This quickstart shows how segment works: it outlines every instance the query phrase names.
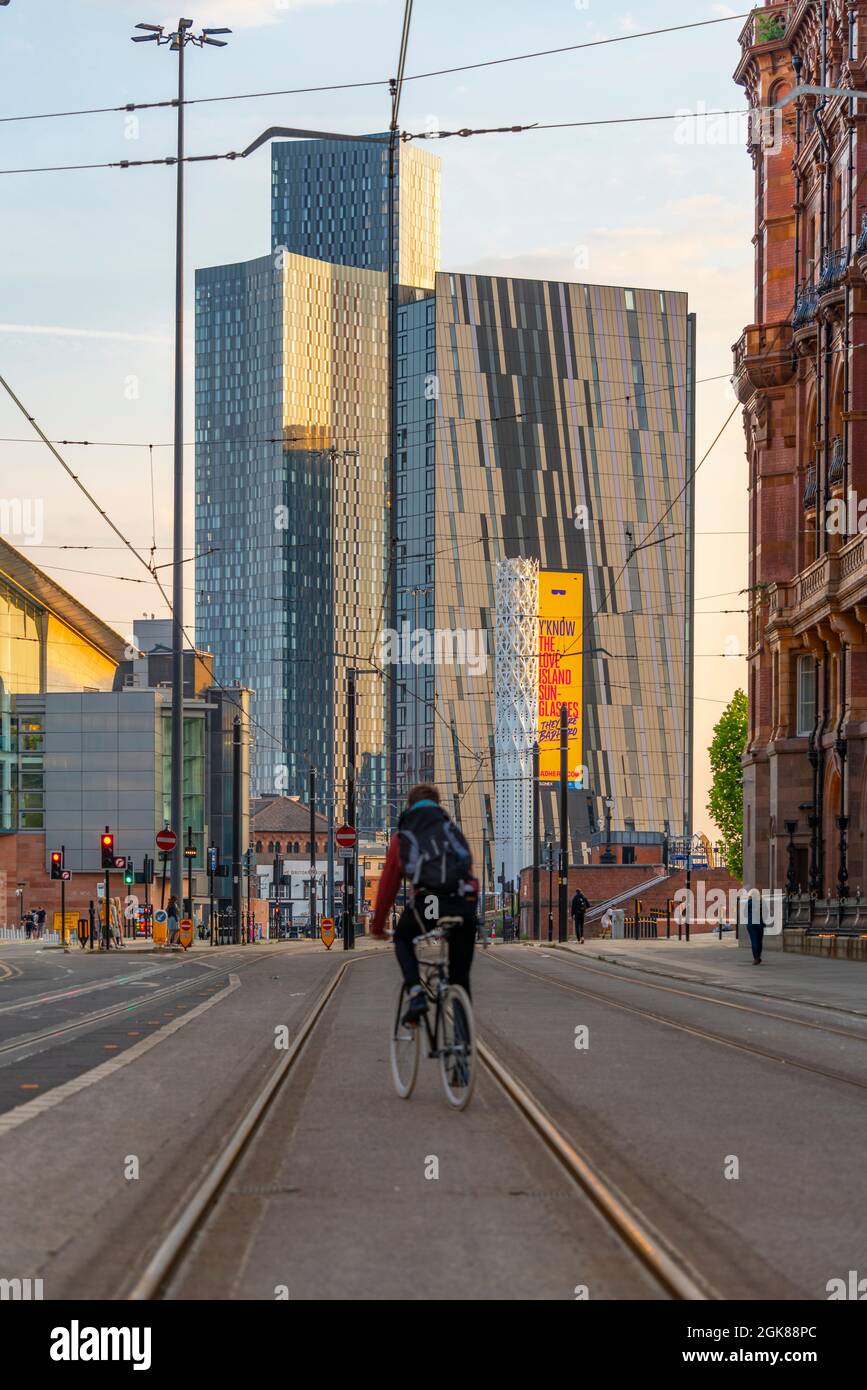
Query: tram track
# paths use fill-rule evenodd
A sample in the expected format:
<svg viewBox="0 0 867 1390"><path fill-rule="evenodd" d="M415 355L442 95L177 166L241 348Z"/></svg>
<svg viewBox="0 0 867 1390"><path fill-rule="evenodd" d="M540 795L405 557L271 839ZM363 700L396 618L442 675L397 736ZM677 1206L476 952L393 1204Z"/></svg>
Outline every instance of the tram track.
<svg viewBox="0 0 867 1390"><path fill-rule="evenodd" d="M606 970L591 964L587 957L580 957L576 949L565 947L547 955L545 959L560 960L581 970L621 983L672 994L721 1007L752 1014L853 1041L867 1043L867 1034L789 1015L696 991L658 983L648 978L651 973L662 973L648 971L627 961L615 970ZM784 1000L793 1007L818 1010L831 1009L828 1005L802 1000ZM736 987L726 984L709 984L705 988L736 991ZM631 969L641 972L641 979L635 979L627 973ZM864 1015L851 1015L856 1020Z"/></svg>
<svg viewBox="0 0 867 1390"><path fill-rule="evenodd" d="M750 1043L732 1038L703 1027L614 998L610 995L533 970L516 962L492 956L495 964L563 991L599 1002L612 1008L735 1051L760 1058L790 1069L795 1069L867 1092L867 1081ZM842 1030L827 1030L818 1025L824 1031L842 1032L843 1036L852 1041L866 1040ZM614 975L617 983L634 983L643 986L644 982L631 982ZM797 1026L801 1021L778 1016L785 1022ZM758 1010L749 1010L773 1019L774 1015ZM673 991L690 997L687 991Z"/></svg>
<svg viewBox="0 0 867 1390"><path fill-rule="evenodd" d="M315 1042L317 1031L337 999L351 961L343 963L321 991L280 1062L272 1068L210 1165L174 1210L156 1248L126 1294L127 1301L151 1301L172 1298L172 1287L182 1287L197 1261L208 1260L209 1235L206 1225L230 1190L230 1181L254 1141L264 1134L280 1093L284 1090L305 1050ZM636 1262L650 1275L662 1298L696 1301L716 1299L721 1296L678 1250L668 1243L634 1205L621 1193L597 1164L580 1152L567 1131L556 1123L525 1084L485 1041L478 1041L477 1060L498 1089L506 1095L514 1111L574 1185L578 1197L583 1196L614 1235L627 1260ZM226 1258L215 1238L216 1259Z"/></svg>
<svg viewBox="0 0 867 1390"><path fill-rule="evenodd" d="M101 1010L95 1010L62 1024L58 1024L33 1033L19 1035L0 1044L0 1059L45 1043L56 1041L144 1007L152 1008L167 998L173 997L206 984L211 988L215 979L219 979L221 973L228 977L230 962L226 962L225 970L204 976L194 976L161 988L140 997L122 1000ZM24 1007L23 1003L12 1007ZM128 979L119 983L129 983Z"/></svg>

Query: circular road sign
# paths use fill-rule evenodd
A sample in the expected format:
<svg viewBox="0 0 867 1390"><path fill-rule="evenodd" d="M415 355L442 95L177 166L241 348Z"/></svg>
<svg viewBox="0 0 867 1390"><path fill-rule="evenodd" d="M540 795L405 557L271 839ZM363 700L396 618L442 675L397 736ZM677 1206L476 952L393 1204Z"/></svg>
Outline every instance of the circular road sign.
<svg viewBox="0 0 867 1390"><path fill-rule="evenodd" d="M356 833L353 827L346 825L342 825L335 833L335 840L338 846L342 849L351 849L355 846L356 840Z"/></svg>
<svg viewBox="0 0 867 1390"><path fill-rule="evenodd" d="M172 829L163 829L156 836L156 844L158 849L165 853L171 852L177 846L177 835Z"/></svg>

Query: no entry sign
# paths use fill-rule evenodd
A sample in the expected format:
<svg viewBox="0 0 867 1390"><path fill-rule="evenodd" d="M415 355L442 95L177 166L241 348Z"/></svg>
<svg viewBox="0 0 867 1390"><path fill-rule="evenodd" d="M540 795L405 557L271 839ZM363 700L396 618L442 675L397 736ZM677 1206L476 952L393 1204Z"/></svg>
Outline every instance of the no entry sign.
<svg viewBox="0 0 867 1390"><path fill-rule="evenodd" d="M356 833L353 827L346 825L342 825L335 833L335 840L340 849L353 849L356 843Z"/></svg>
<svg viewBox="0 0 867 1390"><path fill-rule="evenodd" d="M156 834L156 845L159 850L164 853L168 853L175 849L177 842L177 835L172 829L164 829Z"/></svg>

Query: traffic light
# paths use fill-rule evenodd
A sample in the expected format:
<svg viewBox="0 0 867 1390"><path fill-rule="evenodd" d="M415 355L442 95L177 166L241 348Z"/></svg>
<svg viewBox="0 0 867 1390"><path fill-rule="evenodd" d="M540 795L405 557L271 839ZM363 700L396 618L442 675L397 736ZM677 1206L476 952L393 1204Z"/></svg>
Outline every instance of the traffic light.
<svg viewBox="0 0 867 1390"><path fill-rule="evenodd" d="M103 869L112 869L114 866L114 835L107 830L101 837L101 865Z"/></svg>
<svg viewBox="0 0 867 1390"><path fill-rule="evenodd" d="M127 857L124 870L124 883L128 886L134 884L134 872L132 860L131 858Z"/></svg>
<svg viewBox="0 0 867 1390"><path fill-rule="evenodd" d="M63 855L61 850L53 850L51 853L51 865L50 876L52 880L58 880L62 879L63 869Z"/></svg>

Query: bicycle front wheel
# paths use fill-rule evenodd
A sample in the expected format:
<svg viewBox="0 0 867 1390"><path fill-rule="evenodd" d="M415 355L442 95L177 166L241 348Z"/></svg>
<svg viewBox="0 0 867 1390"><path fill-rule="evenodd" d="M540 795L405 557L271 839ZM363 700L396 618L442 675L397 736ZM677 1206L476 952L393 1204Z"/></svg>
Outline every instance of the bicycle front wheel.
<svg viewBox="0 0 867 1390"><path fill-rule="evenodd" d="M439 1053L442 1080L447 1100L452 1107L459 1110L466 1107L472 1095L475 1080L476 1062L475 1033L472 1005L466 992L461 986L449 985L443 1002L442 1025L443 1034Z"/></svg>
<svg viewBox="0 0 867 1390"><path fill-rule="evenodd" d="M402 984L398 994L397 1007L390 1042L391 1070L396 1091L401 1098L408 1099L413 1091L418 1070L421 1024L409 1025L403 1023L402 1019L409 1002L409 991L406 985Z"/></svg>

